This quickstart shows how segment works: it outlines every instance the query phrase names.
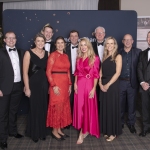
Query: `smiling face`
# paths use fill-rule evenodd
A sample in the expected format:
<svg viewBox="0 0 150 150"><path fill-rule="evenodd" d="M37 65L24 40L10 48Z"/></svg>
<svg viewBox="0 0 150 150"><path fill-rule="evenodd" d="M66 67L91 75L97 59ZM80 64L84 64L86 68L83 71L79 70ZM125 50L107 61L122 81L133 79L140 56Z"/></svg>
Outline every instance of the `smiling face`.
<svg viewBox="0 0 150 150"><path fill-rule="evenodd" d="M43 48L45 44L45 40L41 37L37 37L35 40L35 44L38 49L43 49Z"/></svg>
<svg viewBox="0 0 150 150"><path fill-rule="evenodd" d="M71 44L76 45L78 44L78 41L79 37L77 32L72 32L74 33L70 33L70 38Z"/></svg>
<svg viewBox="0 0 150 150"><path fill-rule="evenodd" d="M95 36L98 43L99 41L99 43L104 41L105 33L103 29L101 28L97 28L95 32Z"/></svg>
<svg viewBox="0 0 150 150"><path fill-rule="evenodd" d="M123 45L124 43L124 48L130 49L131 48L134 41L133 40L132 36L128 34L126 35L125 35L122 41Z"/></svg>
<svg viewBox="0 0 150 150"><path fill-rule="evenodd" d="M43 32L44 37L45 35L46 41L52 40L51 39L53 35L53 30L51 28L47 27L46 26Z"/></svg>
<svg viewBox="0 0 150 150"><path fill-rule="evenodd" d="M63 51L65 48L65 44L64 40L60 39L57 40L55 46L56 44L56 49L59 51Z"/></svg>
<svg viewBox="0 0 150 150"><path fill-rule="evenodd" d="M88 52L88 47L85 41L83 41L85 40L81 41L80 45L80 49L83 54L84 52L84 54Z"/></svg>
<svg viewBox="0 0 150 150"><path fill-rule="evenodd" d="M106 44L106 48L108 52L108 53L112 53L115 47L115 44L113 39L109 39Z"/></svg>
<svg viewBox="0 0 150 150"><path fill-rule="evenodd" d="M16 35L12 32L8 33L6 33L4 41L8 47L9 46L11 48L15 47L16 42L17 40L16 39Z"/></svg>

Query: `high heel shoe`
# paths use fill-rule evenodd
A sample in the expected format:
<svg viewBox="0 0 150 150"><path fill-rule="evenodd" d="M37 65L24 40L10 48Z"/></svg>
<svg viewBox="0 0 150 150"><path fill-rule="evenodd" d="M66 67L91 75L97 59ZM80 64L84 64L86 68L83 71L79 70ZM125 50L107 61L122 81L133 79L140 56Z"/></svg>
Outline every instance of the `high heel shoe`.
<svg viewBox="0 0 150 150"><path fill-rule="evenodd" d="M84 138L88 137L86 136L89 135L89 132L85 132L87 133L83 134L83 138Z"/></svg>
<svg viewBox="0 0 150 150"><path fill-rule="evenodd" d="M84 139L83 135L81 135L83 134L79 135L79 137L77 141L77 144L82 144Z"/></svg>
<svg viewBox="0 0 150 150"><path fill-rule="evenodd" d="M58 133L61 137L66 138L70 137L70 136L66 134L62 135L63 134Z"/></svg>
<svg viewBox="0 0 150 150"><path fill-rule="evenodd" d="M104 135L104 138L108 138L109 136L108 135Z"/></svg>
<svg viewBox="0 0 150 150"><path fill-rule="evenodd" d="M113 141L116 137L117 136L112 136L112 135L105 140L107 141Z"/></svg>
<svg viewBox="0 0 150 150"><path fill-rule="evenodd" d="M66 140L62 137L58 138L59 137L56 137L52 132L51 136L52 134L52 137L58 141Z"/></svg>

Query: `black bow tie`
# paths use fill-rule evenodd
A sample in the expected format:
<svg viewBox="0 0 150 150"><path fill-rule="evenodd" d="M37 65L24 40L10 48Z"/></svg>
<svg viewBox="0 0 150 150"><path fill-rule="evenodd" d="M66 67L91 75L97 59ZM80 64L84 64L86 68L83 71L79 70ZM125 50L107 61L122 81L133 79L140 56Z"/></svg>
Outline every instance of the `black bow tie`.
<svg viewBox="0 0 150 150"><path fill-rule="evenodd" d="M78 44L77 46L72 46L72 49L77 48L78 48Z"/></svg>
<svg viewBox="0 0 150 150"><path fill-rule="evenodd" d="M98 47L100 45L102 45L103 47L104 41L101 43L97 43Z"/></svg>
<svg viewBox="0 0 150 150"><path fill-rule="evenodd" d="M150 47L148 47L147 50L150 50Z"/></svg>
<svg viewBox="0 0 150 150"><path fill-rule="evenodd" d="M16 48L11 49L10 47L9 50L10 51L16 51Z"/></svg>
<svg viewBox="0 0 150 150"><path fill-rule="evenodd" d="M46 45L46 43L51 44L51 42L45 42Z"/></svg>

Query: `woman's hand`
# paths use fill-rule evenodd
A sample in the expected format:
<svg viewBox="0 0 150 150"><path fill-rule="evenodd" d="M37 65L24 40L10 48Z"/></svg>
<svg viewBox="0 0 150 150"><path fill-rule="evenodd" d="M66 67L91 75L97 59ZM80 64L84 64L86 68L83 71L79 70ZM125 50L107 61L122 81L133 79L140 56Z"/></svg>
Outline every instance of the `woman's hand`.
<svg viewBox="0 0 150 150"><path fill-rule="evenodd" d="M58 86L54 86L53 88L54 94L59 95L60 94L60 90L61 90Z"/></svg>
<svg viewBox="0 0 150 150"><path fill-rule="evenodd" d="M26 89L24 86L24 92L27 97L30 97L31 96L31 92L30 89Z"/></svg>
<svg viewBox="0 0 150 150"><path fill-rule="evenodd" d="M0 91L0 97L3 97L3 94L1 90Z"/></svg>
<svg viewBox="0 0 150 150"><path fill-rule="evenodd" d="M110 83L109 82L102 87L107 91L109 89Z"/></svg>
<svg viewBox="0 0 150 150"><path fill-rule="evenodd" d="M72 86L70 84L69 89L68 91L70 96L71 93L71 88Z"/></svg>
<svg viewBox="0 0 150 150"><path fill-rule="evenodd" d="M93 88L90 92L89 94L89 98L94 98L95 88Z"/></svg>
<svg viewBox="0 0 150 150"><path fill-rule="evenodd" d="M74 90L77 95L77 88L78 90L77 85L75 81L74 86Z"/></svg>
<svg viewBox="0 0 150 150"><path fill-rule="evenodd" d="M100 82L99 84L100 88L103 92L107 92L107 89L106 91L104 87Z"/></svg>

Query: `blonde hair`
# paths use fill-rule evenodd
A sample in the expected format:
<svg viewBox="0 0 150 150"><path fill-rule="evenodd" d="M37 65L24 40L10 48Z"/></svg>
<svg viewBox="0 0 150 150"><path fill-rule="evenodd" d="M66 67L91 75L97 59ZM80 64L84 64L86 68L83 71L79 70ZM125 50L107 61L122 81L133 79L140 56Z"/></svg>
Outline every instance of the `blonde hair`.
<svg viewBox="0 0 150 150"><path fill-rule="evenodd" d="M118 51L118 46L117 42L115 38L110 36L111 37L107 37L104 43L104 47L103 60L104 61L108 56L107 44L108 40L112 39L114 42L114 48L111 55L112 59L110 60L114 61L118 53L117 49Z"/></svg>
<svg viewBox="0 0 150 150"><path fill-rule="evenodd" d="M91 43L88 38L82 37L84 38L81 38L78 46L78 50L77 53L78 51L77 59L84 57L83 56L83 52L81 50L81 42L84 41L88 49L87 54L88 59L89 57L89 65L93 65L95 58L95 54Z"/></svg>

